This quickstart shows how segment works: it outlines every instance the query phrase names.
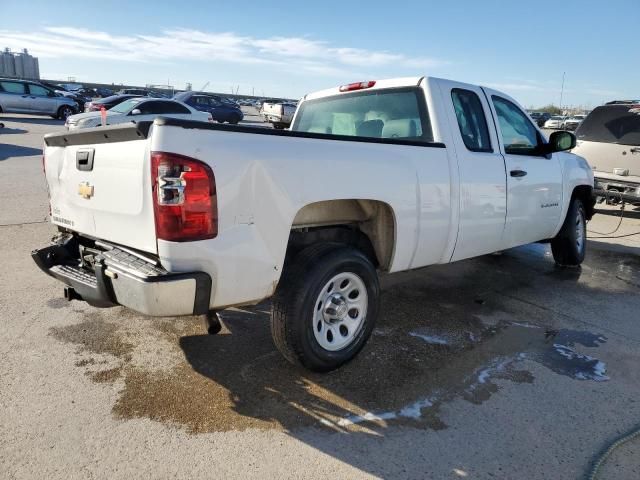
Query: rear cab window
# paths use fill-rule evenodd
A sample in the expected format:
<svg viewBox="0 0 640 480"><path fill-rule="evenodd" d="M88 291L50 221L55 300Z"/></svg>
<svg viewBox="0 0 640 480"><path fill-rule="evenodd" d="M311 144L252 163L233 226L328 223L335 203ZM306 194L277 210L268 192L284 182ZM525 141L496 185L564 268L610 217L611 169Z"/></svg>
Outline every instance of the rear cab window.
<svg viewBox="0 0 640 480"><path fill-rule="evenodd" d="M433 143L433 136L423 91L417 87L406 87L361 91L305 101L301 103L291 130L302 132L371 138L386 139L423 143Z"/></svg>
<svg viewBox="0 0 640 480"><path fill-rule="evenodd" d="M635 146L640 146L640 105L611 105L597 107L586 117L576 131L577 140L596 142L617 144Z"/></svg>

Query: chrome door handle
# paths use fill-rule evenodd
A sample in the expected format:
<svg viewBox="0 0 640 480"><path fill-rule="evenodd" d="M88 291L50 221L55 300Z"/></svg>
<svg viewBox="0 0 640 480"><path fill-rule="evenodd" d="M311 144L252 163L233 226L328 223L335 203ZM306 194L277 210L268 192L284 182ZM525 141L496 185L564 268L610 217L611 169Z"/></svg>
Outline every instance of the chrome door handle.
<svg viewBox="0 0 640 480"><path fill-rule="evenodd" d="M630 152L635 154L636 153L640 153L640 148L636 147L632 148L630 148Z"/></svg>
<svg viewBox="0 0 640 480"><path fill-rule="evenodd" d="M527 175L527 172L522 170L512 170L511 169L510 174L512 177L523 177Z"/></svg>

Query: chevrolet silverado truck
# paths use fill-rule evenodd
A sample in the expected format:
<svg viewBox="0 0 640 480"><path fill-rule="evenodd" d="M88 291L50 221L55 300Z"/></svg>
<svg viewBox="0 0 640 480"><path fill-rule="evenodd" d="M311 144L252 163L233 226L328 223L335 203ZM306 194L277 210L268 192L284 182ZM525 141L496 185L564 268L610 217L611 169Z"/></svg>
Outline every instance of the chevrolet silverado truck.
<svg viewBox="0 0 640 480"><path fill-rule="evenodd" d="M281 129L288 128L291 124L294 115L296 111L296 105L288 102L280 102L274 103L270 102L266 102L262 105L261 114L265 122L271 123L275 129Z"/></svg>
<svg viewBox="0 0 640 480"><path fill-rule="evenodd" d="M583 158L564 151L575 147L575 135L559 130L546 139L515 99L488 88L436 78L418 77L354 83L304 96L289 131L219 125L173 118L45 136L44 168L50 196L51 219L59 231L49 245L31 254L40 269L65 284L65 298L85 301L98 308L121 305L151 316L201 315L209 319L212 333L219 329L215 313L231 306L253 305L271 296L271 331L276 346L288 360L315 371L330 371L356 356L371 335L379 310L378 272L394 272L462 260L534 242L549 242L557 264L578 267L586 254L586 223L593 213L593 174Z"/></svg>

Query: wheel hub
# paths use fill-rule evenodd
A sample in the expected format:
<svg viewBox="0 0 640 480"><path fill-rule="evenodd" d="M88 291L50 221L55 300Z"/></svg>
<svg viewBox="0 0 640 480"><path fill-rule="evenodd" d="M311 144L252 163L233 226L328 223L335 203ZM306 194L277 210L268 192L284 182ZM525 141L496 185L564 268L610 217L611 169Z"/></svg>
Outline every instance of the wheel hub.
<svg viewBox="0 0 640 480"><path fill-rule="evenodd" d="M328 297L323 308L323 317L324 321L330 324L334 324L343 321L347 314L348 310L347 302L343 295L339 293L334 293Z"/></svg>
<svg viewBox="0 0 640 480"><path fill-rule="evenodd" d="M314 335L320 347L329 351L337 351L347 347L358 338L358 334L363 326L366 317L368 301L367 289L363 279L353 272L341 272L336 274L325 283L324 287L320 290L314 306L314 311L312 319L312 326Z"/></svg>

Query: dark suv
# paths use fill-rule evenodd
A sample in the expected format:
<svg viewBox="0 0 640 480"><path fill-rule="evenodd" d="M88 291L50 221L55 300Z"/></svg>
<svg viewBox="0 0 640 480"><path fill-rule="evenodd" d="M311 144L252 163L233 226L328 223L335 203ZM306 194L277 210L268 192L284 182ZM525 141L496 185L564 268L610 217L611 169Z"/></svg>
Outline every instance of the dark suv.
<svg viewBox="0 0 640 480"><path fill-rule="evenodd" d="M212 119L220 123L228 122L235 125L243 119L243 113L239 106L225 98L216 95L200 92L187 91L175 95L174 99L185 103L198 110L211 113Z"/></svg>

